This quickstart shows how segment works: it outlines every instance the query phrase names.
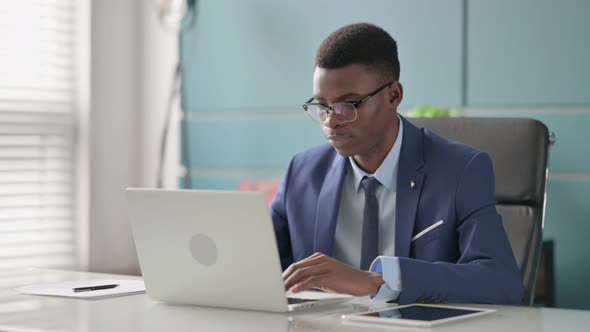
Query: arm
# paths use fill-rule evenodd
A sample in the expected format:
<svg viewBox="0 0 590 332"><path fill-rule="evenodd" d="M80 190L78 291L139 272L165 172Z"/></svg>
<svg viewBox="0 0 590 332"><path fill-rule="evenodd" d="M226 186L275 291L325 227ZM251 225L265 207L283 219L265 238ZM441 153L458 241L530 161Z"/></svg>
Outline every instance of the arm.
<svg viewBox="0 0 590 332"><path fill-rule="evenodd" d="M270 211L274 229L282 268L284 270L291 264L294 262L291 245L287 215L286 210L286 200L285 198L287 190L287 186L291 172L291 168L293 161L291 160L279 187L271 204Z"/></svg>
<svg viewBox="0 0 590 332"><path fill-rule="evenodd" d="M371 296L371 300L390 302L396 302L402 290L400 267L399 261L397 257L385 256L378 256L372 263L369 270L372 272L382 273L383 283L376 294Z"/></svg>
<svg viewBox="0 0 590 332"><path fill-rule="evenodd" d="M399 257L403 288L399 300L399 304L416 302L420 298L452 302L519 304L522 299L523 291L522 278L516 263L508 240L495 207L494 178L491 160L487 154L479 153L466 165L456 191L455 208L457 223L458 244L461 255L457 263L443 262L429 262L416 259Z"/></svg>

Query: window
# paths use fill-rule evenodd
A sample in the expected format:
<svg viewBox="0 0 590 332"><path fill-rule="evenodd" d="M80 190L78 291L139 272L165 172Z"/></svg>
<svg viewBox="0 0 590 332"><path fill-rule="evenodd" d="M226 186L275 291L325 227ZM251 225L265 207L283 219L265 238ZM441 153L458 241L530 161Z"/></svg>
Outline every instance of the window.
<svg viewBox="0 0 590 332"><path fill-rule="evenodd" d="M75 268L78 261L74 215L75 166L74 162L75 104L75 0L19 0L0 2L0 268L40 267L63 268Z"/></svg>

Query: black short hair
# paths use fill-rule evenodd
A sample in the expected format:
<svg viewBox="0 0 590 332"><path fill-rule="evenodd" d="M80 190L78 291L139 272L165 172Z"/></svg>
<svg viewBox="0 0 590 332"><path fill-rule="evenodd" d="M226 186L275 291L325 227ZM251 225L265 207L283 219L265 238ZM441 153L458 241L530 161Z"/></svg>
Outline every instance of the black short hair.
<svg viewBox="0 0 590 332"><path fill-rule="evenodd" d="M368 23L357 23L344 26L330 34L321 44L317 51L315 63L317 67L328 69L334 69L343 67L352 64L362 64L382 75L386 79L394 81L399 80L400 70L396 41L383 29L375 25Z"/></svg>

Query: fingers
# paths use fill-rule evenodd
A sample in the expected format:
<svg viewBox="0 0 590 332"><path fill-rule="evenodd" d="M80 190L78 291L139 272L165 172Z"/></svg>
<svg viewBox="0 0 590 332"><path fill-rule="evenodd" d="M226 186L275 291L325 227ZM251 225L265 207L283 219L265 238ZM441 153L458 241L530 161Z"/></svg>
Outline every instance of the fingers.
<svg viewBox="0 0 590 332"><path fill-rule="evenodd" d="M287 280L296 270L306 267L318 264L325 260L327 256L321 253L314 253L314 254L298 262L291 264L282 274L283 280Z"/></svg>
<svg viewBox="0 0 590 332"><path fill-rule="evenodd" d="M292 264L283 274L285 288L293 292L299 292L314 288L321 289L327 291L350 294L360 296L375 294L383 281L382 274L363 271L343 263L322 253L316 253L298 262Z"/></svg>
<svg viewBox="0 0 590 332"><path fill-rule="evenodd" d="M293 292L298 292L307 290L311 288L315 288L330 292L334 292L346 294L350 294L356 296L362 296L376 294L383 281L380 274L370 275L367 271L356 270L351 268L343 273L328 270L321 274L313 274L307 277L302 278L289 288Z"/></svg>
<svg viewBox="0 0 590 332"><path fill-rule="evenodd" d="M304 267L297 269L285 280L284 284L286 289L290 289L294 285L301 282L301 281L310 277L319 276L329 272L329 264L325 263L320 263L318 264Z"/></svg>
<svg viewBox="0 0 590 332"><path fill-rule="evenodd" d="M323 284L324 279L322 275L312 275L302 280L298 283L291 287L291 291L296 292L304 291L310 289L310 288L314 288L326 290L326 289Z"/></svg>

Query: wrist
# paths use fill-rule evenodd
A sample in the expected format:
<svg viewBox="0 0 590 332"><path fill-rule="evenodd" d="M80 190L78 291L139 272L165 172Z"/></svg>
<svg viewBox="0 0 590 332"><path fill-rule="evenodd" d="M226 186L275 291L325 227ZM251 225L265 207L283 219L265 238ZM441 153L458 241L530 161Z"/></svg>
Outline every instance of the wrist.
<svg viewBox="0 0 590 332"><path fill-rule="evenodd" d="M376 295L379 290L381 286L384 282L383 278L382 273L374 272L369 272L368 278L371 286L369 295Z"/></svg>

